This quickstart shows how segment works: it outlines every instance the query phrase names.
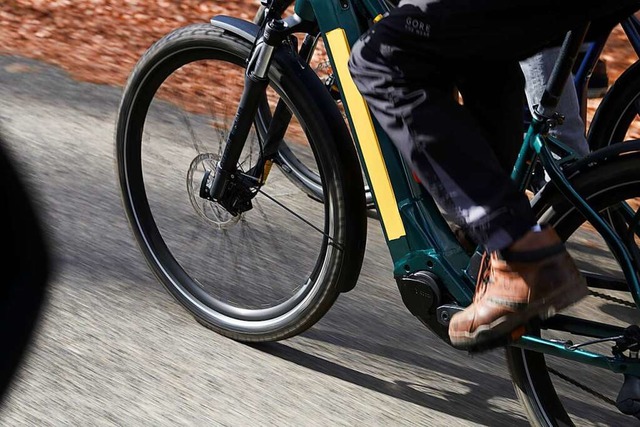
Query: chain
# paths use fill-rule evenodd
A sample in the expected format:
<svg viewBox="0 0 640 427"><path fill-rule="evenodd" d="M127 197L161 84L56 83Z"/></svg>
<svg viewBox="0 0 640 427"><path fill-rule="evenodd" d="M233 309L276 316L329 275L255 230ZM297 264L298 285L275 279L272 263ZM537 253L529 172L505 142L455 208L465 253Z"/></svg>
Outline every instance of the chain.
<svg viewBox="0 0 640 427"><path fill-rule="evenodd" d="M616 402L612 399L603 395L572 378L552 368L547 367L548 372L554 375L572 385L611 405L615 406ZM625 306L633 308L636 308L635 303L626 301L626 300L602 293L596 291L590 290L590 295Z"/></svg>
<svg viewBox="0 0 640 427"><path fill-rule="evenodd" d="M547 367L547 370L561 379L590 394L613 406L616 404L614 400L603 395L573 379L564 374L563 374L552 368Z"/></svg>
<svg viewBox="0 0 640 427"><path fill-rule="evenodd" d="M629 307L634 308L636 308L636 304L634 302L630 302L613 296L602 293L596 291L590 290L590 295L612 302Z"/></svg>

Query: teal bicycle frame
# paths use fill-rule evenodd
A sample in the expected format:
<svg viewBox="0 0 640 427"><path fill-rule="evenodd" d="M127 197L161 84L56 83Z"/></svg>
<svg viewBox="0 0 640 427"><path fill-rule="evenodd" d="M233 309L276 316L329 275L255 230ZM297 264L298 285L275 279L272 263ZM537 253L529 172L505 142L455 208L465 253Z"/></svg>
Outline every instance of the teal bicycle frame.
<svg viewBox="0 0 640 427"><path fill-rule="evenodd" d="M295 12L304 21L316 22L323 36L325 47L334 71L360 159L373 192L377 209L394 264L394 277L404 277L420 271L433 273L459 305L465 306L471 303L475 286L470 267L470 257L463 251L433 199L413 177L411 172L390 140L371 116L366 103L356 88L347 67L350 48L365 31L352 2L348 0L296 0ZM559 190L596 229L604 238L619 262L636 305L640 308L640 286L630 255L621 240L606 222L575 191L552 156L549 145L563 145L547 136L549 125L548 117L534 117L511 176L524 191L531 165L539 158ZM525 335L513 345L524 349L547 354L617 372L640 376L640 361L622 356L608 356L569 346L567 343L543 339L535 336ZM598 339L623 335L623 328L558 314L542 326ZM366 15L379 19L389 10L383 0L364 0L358 3L366 9Z"/></svg>

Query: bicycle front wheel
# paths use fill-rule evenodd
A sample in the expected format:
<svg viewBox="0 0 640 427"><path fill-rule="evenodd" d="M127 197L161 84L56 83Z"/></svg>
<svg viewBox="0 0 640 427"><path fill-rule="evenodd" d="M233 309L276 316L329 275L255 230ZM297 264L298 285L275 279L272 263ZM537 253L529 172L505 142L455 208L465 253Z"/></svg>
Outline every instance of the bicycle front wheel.
<svg viewBox="0 0 640 427"><path fill-rule="evenodd" d="M363 257L366 228L365 208L359 169L352 144L336 137L332 116L322 109L321 95L313 91L320 83L307 78L304 70L284 67L275 59L269 74L270 83L263 107L273 110L280 100L293 113L284 140L318 172L322 203L316 203L281 171L277 156L266 159L263 152L264 120L258 120L246 143L238 167L238 174L255 175L256 168L261 168L260 179L243 190L253 208L235 216L214 202L199 196L206 171L215 171L239 102L244 83L246 62L252 47L251 43L232 33L204 24L179 29L157 42L138 63L125 89L117 125L116 156L122 197L128 218L141 249L156 275L173 296L203 324L222 334L241 341L270 341L292 336L311 326L328 310L341 290L350 289L355 283Z"/></svg>
<svg viewBox="0 0 640 427"><path fill-rule="evenodd" d="M508 347L507 359L516 391L528 414L532 424L538 426L584 426L627 425L631 420L628 415L623 415L615 406L615 400L623 382L622 375L515 347ZM629 290L625 288L626 284L620 267L602 238L577 210L553 189L543 194L534 206L540 221L553 225L563 239L582 272L604 280L600 282L589 281L590 295L565 313L576 317L622 327L640 322L640 313ZM576 189L591 205L606 218L612 219L622 214L620 210L624 209L629 222L622 227L625 231L636 230L636 234L627 239L625 245L640 245L636 212L640 205L640 170L637 166L640 159L640 151L621 156L572 179L572 183ZM584 343L592 338L551 330L537 331L543 338ZM587 346L586 350L610 356L613 343L607 342ZM608 286L597 284L607 282Z"/></svg>

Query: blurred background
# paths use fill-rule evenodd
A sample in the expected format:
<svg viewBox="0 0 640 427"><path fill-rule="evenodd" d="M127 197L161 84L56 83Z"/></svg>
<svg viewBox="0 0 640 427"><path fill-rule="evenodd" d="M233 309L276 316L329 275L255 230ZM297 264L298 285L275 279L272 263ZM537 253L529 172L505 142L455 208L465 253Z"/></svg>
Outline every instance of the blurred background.
<svg viewBox="0 0 640 427"><path fill-rule="evenodd" d="M174 28L191 23L203 22L218 14L225 14L250 20L254 18L259 5L258 0L236 0L216 1L180 0L5 0L0 7L0 39L2 43L0 52L38 59L60 66L75 79L100 84L123 85L130 71L141 54L156 40ZM617 27L612 34L601 57L606 62L609 79L612 83L636 58L621 28ZM592 114L600 100L596 99L590 102L590 111Z"/></svg>

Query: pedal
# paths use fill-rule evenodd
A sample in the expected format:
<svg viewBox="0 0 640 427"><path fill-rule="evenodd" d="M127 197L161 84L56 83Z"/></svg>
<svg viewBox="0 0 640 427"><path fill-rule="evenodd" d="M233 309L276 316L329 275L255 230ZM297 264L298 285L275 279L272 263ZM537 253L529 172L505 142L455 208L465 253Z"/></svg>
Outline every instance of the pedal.
<svg viewBox="0 0 640 427"><path fill-rule="evenodd" d="M502 348L507 346L513 342L509 337L505 337L501 338L484 342L474 345L462 350L466 350L470 355L476 355L486 353L495 349Z"/></svg>
<svg viewBox="0 0 640 427"><path fill-rule="evenodd" d="M640 377L624 374L624 382L616 400L616 407L624 414L633 416L640 420Z"/></svg>
<svg viewBox="0 0 640 427"><path fill-rule="evenodd" d="M470 354L481 354L498 348L502 348L510 345L517 341L528 333L539 328L540 321L538 319L534 319L527 324L516 328L506 335L494 336L481 335L477 337L477 341L475 344L467 346L453 346L458 349L467 351ZM461 307L453 306L459 308Z"/></svg>
<svg viewBox="0 0 640 427"><path fill-rule="evenodd" d="M511 333L505 336L489 339L464 349L462 350L466 350L471 354L479 354L500 348L508 346L519 340L523 336L528 332L528 326L520 326L512 331Z"/></svg>

